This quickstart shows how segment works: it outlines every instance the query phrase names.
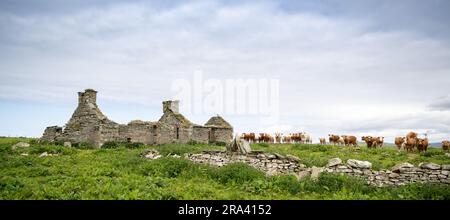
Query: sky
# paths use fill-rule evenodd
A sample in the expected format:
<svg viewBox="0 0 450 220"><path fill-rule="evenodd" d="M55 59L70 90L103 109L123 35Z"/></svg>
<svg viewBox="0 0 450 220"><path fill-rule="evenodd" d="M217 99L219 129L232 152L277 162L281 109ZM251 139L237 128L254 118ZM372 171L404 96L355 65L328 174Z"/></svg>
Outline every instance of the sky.
<svg viewBox="0 0 450 220"><path fill-rule="evenodd" d="M92 88L98 91L98 104L104 114L116 122L125 123L135 119L157 121L162 113L161 101L180 97L180 92L174 89L174 84L180 80L194 84L195 72L201 72L204 81L213 80L220 85L231 79L256 80L274 80L279 82L278 95L274 98L278 113L275 120L266 120L261 113L265 108L257 106L258 112L236 113L224 110L196 112L183 107L179 110L193 122L203 124L213 115L220 114L235 127L235 132L278 132L287 133L304 131L311 134L315 142L329 134L385 136L388 143L412 130L427 135L433 143L450 138L450 22L450 2L445 0L407 0L389 1L385 0L347 1L330 0L300 1L79 1L44 0L40 1L2 0L0 6L0 136L41 136L46 126L55 125L64 126L77 106L77 92ZM261 88L257 94L249 95L248 102L263 97ZM233 101L225 98L218 101L223 106L230 106ZM204 105L205 99L201 98L191 105ZM202 97L207 97L209 91L205 90Z"/></svg>

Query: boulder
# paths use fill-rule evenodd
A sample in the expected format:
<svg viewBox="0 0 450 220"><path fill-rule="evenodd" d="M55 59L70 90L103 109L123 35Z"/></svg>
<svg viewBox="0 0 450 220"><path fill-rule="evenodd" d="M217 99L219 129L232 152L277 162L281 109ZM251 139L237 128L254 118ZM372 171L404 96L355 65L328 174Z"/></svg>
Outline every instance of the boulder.
<svg viewBox="0 0 450 220"><path fill-rule="evenodd" d="M433 163L421 163L420 162L419 167L423 169L438 170L441 169L441 166L437 164Z"/></svg>
<svg viewBox="0 0 450 220"><path fill-rule="evenodd" d="M331 167L336 166L342 164L342 160L339 158L334 158L329 160L327 166L325 167Z"/></svg>
<svg viewBox="0 0 450 220"><path fill-rule="evenodd" d="M40 154L39 157L46 157L50 155L46 152L44 152Z"/></svg>
<svg viewBox="0 0 450 220"><path fill-rule="evenodd" d="M64 147L72 147L72 146L71 142L64 142Z"/></svg>
<svg viewBox="0 0 450 220"><path fill-rule="evenodd" d="M161 158L161 156L158 151L154 150L147 150L149 151L145 151L142 155L144 157L148 159L156 159Z"/></svg>
<svg viewBox="0 0 450 220"><path fill-rule="evenodd" d="M315 167L314 165L311 169L311 179L313 180L317 180L322 172L324 171L324 168L320 167Z"/></svg>
<svg viewBox="0 0 450 220"><path fill-rule="evenodd" d="M366 161L362 161L353 159L349 159L348 161L347 159L347 164L354 168L369 169L373 168L372 167L372 164L370 162Z"/></svg>
<svg viewBox="0 0 450 220"><path fill-rule="evenodd" d="M301 171L298 173L293 174L296 176L298 180L301 180L305 178L310 175L310 172L305 170L303 171Z"/></svg>
<svg viewBox="0 0 450 220"><path fill-rule="evenodd" d="M395 166L391 169L392 172L399 173L404 170L407 169L415 168L414 167L414 165L406 162L405 163L399 164Z"/></svg>
<svg viewBox="0 0 450 220"><path fill-rule="evenodd" d="M17 148L26 148L30 147L30 144L25 142L20 142L18 143L13 145L12 148L13 150Z"/></svg>

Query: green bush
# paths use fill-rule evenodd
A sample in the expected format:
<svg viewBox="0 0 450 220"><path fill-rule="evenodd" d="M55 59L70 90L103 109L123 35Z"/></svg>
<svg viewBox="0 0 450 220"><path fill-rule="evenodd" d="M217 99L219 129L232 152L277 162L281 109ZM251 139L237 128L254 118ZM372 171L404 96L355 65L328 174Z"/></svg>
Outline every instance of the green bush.
<svg viewBox="0 0 450 220"><path fill-rule="evenodd" d="M178 158L164 157L166 158L161 158L153 161L142 167L142 170L144 174L149 176L156 175L161 175L170 178L174 178L178 176L183 172L191 170L195 169L194 168L194 164L190 161L184 159Z"/></svg>
<svg viewBox="0 0 450 220"><path fill-rule="evenodd" d="M194 146L199 144L200 143L194 140L189 140L187 144L193 146Z"/></svg>
<svg viewBox="0 0 450 220"><path fill-rule="evenodd" d="M142 143L136 142L132 142L134 143L127 143L126 142L125 147L131 149L135 148L139 148L145 145Z"/></svg>
<svg viewBox="0 0 450 220"><path fill-rule="evenodd" d="M50 154L51 154L70 155L74 153L75 153L75 151L74 149L61 146L51 145L46 145L42 146L34 146L30 148L29 153L34 154L40 154L46 152Z"/></svg>
<svg viewBox="0 0 450 220"><path fill-rule="evenodd" d="M104 144L100 147L106 149L110 149L119 148L120 147L120 143L113 141L108 141L104 143Z"/></svg>
<svg viewBox="0 0 450 220"><path fill-rule="evenodd" d="M217 172L212 173L212 177L218 181L225 184L228 183L234 183L241 184L245 182L251 181L259 179L263 179L266 175L264 173L246 164L242 163L232 163L217 169Z"/></svg>
<svg viewBox="0 0 450 220"><path fill-rule="evenodd" d="M219 141L217 141L209 143L212 145L219 146L226 146L227 144L227 143Z"/></svg>
<svg viewBox="0 0 450 220"><path fill-rule="evenodd" d="M78 143L74 143L73 142L72 147L80 149L92 149L96 148L91 144L86 142L80 142Z"/></svg>
<svg viewBox="0 0 450 220"><path fill-rule="evenodd" d="M444 152L442 151L425 151L427 152L422 152L421 155L425 157L429 157L438 156L444 155Z"/></svg>
<svg viewBox="0 0 450 220"><path fill-rule="evenodd" d="M281 190L286 191L293 195L295 195L302 191L302 190L304 187L305 183L303 182L299 182L296 177L292 176L288 176L284 175L285 176L277 176L272 178L271 181L273 182L274 186L278 187Z"/></svg>

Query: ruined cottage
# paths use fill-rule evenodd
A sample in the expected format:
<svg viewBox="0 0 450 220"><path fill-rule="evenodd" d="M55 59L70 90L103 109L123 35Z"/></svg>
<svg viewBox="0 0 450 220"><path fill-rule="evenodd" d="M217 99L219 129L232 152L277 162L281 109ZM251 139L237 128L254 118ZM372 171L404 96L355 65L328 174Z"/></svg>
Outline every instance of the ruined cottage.
<svg viewBox="0 0 450 220"><path fill-rule="evenodd" d="M233 127L220 116L214 116L204 125L194 124L182 115L179 111L179 101L163 101L163 114L158 121L144 121L138 120L132 121L127 124L119 124L107 118L101 111L97 105L96 101L97 97L97 91L90 89L84 91L78 93L78 106L70 119L64 127L55 126L47 127L45 130L41 140L50 142L57 141L76 143L88 143L100 147L106 142L110 141L140 143L157 145L168 143L187 143L191 141L202 143L226 143L231 141L233 134Z"/></svg>

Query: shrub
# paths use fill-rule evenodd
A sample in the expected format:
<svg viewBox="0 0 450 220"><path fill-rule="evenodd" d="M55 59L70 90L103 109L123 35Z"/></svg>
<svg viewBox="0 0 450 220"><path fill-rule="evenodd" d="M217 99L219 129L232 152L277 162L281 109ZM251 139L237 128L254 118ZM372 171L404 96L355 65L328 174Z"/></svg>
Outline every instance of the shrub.
<svg viewBox="0 0 450 220"><path fill-rule="evenodd" d="M425 157L430 157L444 155L444 152L440 151L425 151L427 152L422 152L421 155Z"/></svg>
<svg viewBox="0 0 450 220"><path fill-rule="evenodd" d="M194 140L189 140L187 144L193 146L194 146L199 144L200 143Z"/></svg>
<svg viewBox="0 0 450 220"><path fill-rule="evenodd" d="M217 142L211 142L211 145L220 146L226 146L227 144L227 143L219 141L215 141Z"/></svg>
<svg viewBox="0 0 450 220"><path fill-rule="evenodd" d="M296 177L292 176L288 176L284 175L285 176L277 176L272 178L271 181L273 182L274 186L278 187L281 190L286 191L293 195L295 195L302 191L302 190L304 187L305 183L303 182L299 182Z"/></svg>
<svg viewBox="0 0 450 220"><path fill-rule="evenodd" d="M242 183L250 181L259 179L263 179L266 175L264 173L246 164L242 163L232 163L217 169L217 172L212 173L212 177L218 181L222 183L233 183L242 184Z"/></svg>
<svg viewBox="0 0 450 220"><path fill-rule="evenodd" d="M60 140L56 141L54 141L53 144L57 146L64 146L64 141Z"/></svg>
<svg viewBox="0 0 450 220"><path fill-rule="evenodd" d="M102 148L109 149L119 148L120 146L121 145L117 142L113 141L109 141L105 142L102 146Z"/></svg>
<svg viewBox="0 0 450 220"><path fill-rule="evenodd" d="M145 175L154 175L156 174L171 178L175 178L180 175L183 171L193 170L195 165L190 161L184 159L167 157L166 158L162 158L155 160L150 163L147 164L142 168Z"/></svg>
<svg viewBox="0 0 450 220"><path fill-rule="evenodd" d="M127 148L133 149L134 148L139 148L145 145L142 143L136 142L132 142L134 143L126 143L125 146Z"/></svg>
<svg viewBox="0 0 450 220"><path fill-rule="evenodd" d="M92 145L86 142L78 142L80 143L76 143L72 144L72 147L80 149L92 149L96 148Z"/></svg>

